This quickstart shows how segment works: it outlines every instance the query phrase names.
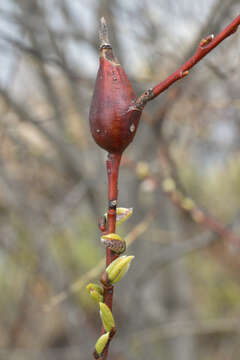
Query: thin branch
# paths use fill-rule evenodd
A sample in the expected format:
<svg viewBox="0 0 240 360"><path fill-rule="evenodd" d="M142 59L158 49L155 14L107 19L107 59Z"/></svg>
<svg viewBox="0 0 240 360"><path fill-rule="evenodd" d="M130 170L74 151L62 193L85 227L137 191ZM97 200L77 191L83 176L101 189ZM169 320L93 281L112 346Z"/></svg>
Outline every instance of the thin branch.
<svg viewBox="0 0 240 360"><path fill-rule="evenodd" d="M14 112L20 121L25 122L33 126L42 135L48 140L50 144L54 145L62 155L62 160L64 160L64 164L69 171L71 171L72 175L77 178L78 181L81 177L81 173L79 167L74 158L74 154L72 153L70 147L66 146L66 142L62 135L58 131L58 133L52 131L43 126L42 122L33 114L13 98L9 92L2 88L0 88L0 97L9 108L11 110Z"/></svg>
<svg viewBox="0 0 240 360"><path fill-rule="evenodd" d="M143 108L147 102L153 99L159 95L166 90L174 83L179 80L188 75L190 69L194 66L204 57L216 47L224 40L228 37L236 32L240 23L240 15L238 15L232 22L215 37L214 35L210 35L205 38L201 39L199 46L193 56L184 64L177 70L169 76L166 79L155 86L153 88L146 91L138 97L135 101L134 107L138 110Z"/></svg>
<svg viewBox="0 0 240 360"><path fill-rule="evenodd" d="M239 319L236 317L230 317L228 318L219 318L202 320L184 321L178 321L170 322L154 328L150 329L144 329L144 331L139 331L133 335L133 341L141 344L141 346L144 344L166 339L171 339L179 336L188 335L201 335L221 333L231 333L240 331L239 323Z"/></svg>

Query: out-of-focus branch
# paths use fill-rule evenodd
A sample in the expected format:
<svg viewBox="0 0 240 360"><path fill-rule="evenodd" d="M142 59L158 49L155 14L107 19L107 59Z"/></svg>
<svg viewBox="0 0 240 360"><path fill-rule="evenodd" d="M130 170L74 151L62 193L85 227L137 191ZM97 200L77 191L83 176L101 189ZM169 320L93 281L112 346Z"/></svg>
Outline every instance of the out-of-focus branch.
<svg viewBox="0 0 240 360"><path fill-rule="evenodd" d="M14 48L21 51L23 53L25 53L38 59L39 60L44 61L42 62L51 64L52 63L60 67L62 67L62 65L59 59L53 57L43 56L40 51L36 49L31 46L27 45L23 42L8 35L3 33L0 33L0 41L4 42L5 44Z"/></svg>
<svg viewBox="0 0 240 360"><path fill-rule="evenodd" d="M231 245L235 246L240 246L240 238L231 231L228 226L226 226L198 206L194 200L188 195L187 195L178 178L177 172L175 168L172 164L171 159L166 146L165 151L160 152L159 155L161 163L162 174L160 182L157 176L151 174L149 168L146 173L146 178L148 177L150 179L157 185L161 187L173 204L186 214L194 222L201 225L219 236L227 240ZM133 161L125 157L123 159L123 165L124 165L133 169L137 169L137 164Z"/></svg>
<svg viewBox="0 0 240 360"><path fill-rule="evenodd" d="M168 146L164 146L159 153L159 157L164 178L162 185L163 190L168 196L172 203L187 214L189 214L190 218L195 222L205 227L209 230L217 234L228 241L234 246L240 246L240 237L236 235L225 225L211 215L206 211L200 208L196 203L184 190L179 179L177 170L175 164L172 159L170 155L168 150Z"/></svg>
<svg viewBox="0 0 240 360"><path fill-rule="evenodd" d="M173 338L180 336L193 334L196 335L203 335L221 333L232 333L240 331L239 323L239 319L236 317L231 317L227 318L221 318L201 320L187 321L180 321L170 322L162 325L155 328L149 329L144 329L144 331L140 331L135 333L132 337L132 341L135 343L140 343L142 347L142 345L148 343L152 343L156 341Z"/></svg>
<svg viewBox="0 0 240 360"><path fill-rule="evenodd" d="M84 172L82 170L81 163L78 155L78 151L71 145L67 143L62 134L58 131L53 131L44 126L42 122L37 118L29 111L12 97L9 92L2 88L0 88L0 96L8 107L15 113L19 120L27 123L34 126L34 128L38 130L40 134L44 136L49 142L52 145L56 148L61 157L62 162L67 172L71 174L73 180L77 181L81 180L85 182L86 181ZM87 195L89 199L90 203L94 210L98 208L96 200L92 186L88 183Z"/></svg>
<svg viewBox="0 0 240 360"><path fill-rule="evenodd" d="M18 50L23 53L33 57L38 61L40 61L47 65L51 65L56 66L62 70L68 77L72 84L75 81L81 81L81 83L88 87L90 83L89 78L84 76L84 74L77 73L72 67L71 70L63 60L62 57L56 56L49 56L40 52L40 50L28 45L21 41L5 34L0 33L0 39L5 45L3 46L7 47L9 46Z"/></svg>
<svg viewBox="0 0 240 360"><path fill-rule="evenodd" d="M12 97L9 92L2 88L0 88L0 96L5 103L16 115L20 120L34 126L39 132L42 135L52 144L56 146L61 153L63 157L62 159L66 161L64 162L70 171L70 168L72 173L79 181L80 173L79 165L75 164L74 154L72 154L70 148L66 145L65 141L60 134L54 133L42 125L44 124L32 114L23 106L14 99Z"/></svg>

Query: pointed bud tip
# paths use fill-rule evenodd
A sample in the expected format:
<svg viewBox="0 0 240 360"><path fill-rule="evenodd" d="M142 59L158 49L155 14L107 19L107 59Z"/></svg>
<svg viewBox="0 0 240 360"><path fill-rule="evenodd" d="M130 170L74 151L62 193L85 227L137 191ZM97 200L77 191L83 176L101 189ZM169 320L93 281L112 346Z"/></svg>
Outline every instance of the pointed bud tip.
<svg viewBox="0 0 240 360"><path fill-rule="evenodd" d="M108 342L110 334L108 331L107 333L106 333L99 337L99 338L96 343L95 348L95 350L98 356L102 356L101 355L103 352Z"/></svg>
<svg viewBox="0 0 240 360"><path fill-rule="evenodd" d="M106 272L108 276L108 279L111 284L114 284L120 281L124 276L128 270L131 262L135 256L129 256L125 255L120 257L119 257L112 262L106 269Z"/></svg>
<svg viewBox="0 0 240 360"><path fill-rule="evenodd" d="M100 315L105 331L110 332L115 328L115 322L113 316L113 315L110 309L105 303L101 302L99 303L100 311Z"/></svg>

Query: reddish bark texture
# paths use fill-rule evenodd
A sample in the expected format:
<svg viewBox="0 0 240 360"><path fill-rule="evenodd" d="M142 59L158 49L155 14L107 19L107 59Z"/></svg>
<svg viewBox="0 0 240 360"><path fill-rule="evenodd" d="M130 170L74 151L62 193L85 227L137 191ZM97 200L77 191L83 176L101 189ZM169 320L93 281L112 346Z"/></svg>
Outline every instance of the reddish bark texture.
<svg viewBox="0 0 240 360"><path fill-rule="evenodd" d="M121 154L108 154L108 158L106 162L107 171L108 179L108 224L107 233L115 233L116 229L116 213L118 194L118 181L119 169L121 158ZM104 302L111 310L112 308L113 294L114 288L113 286L104 286ZM114 260L119 256L110 249L111 248L106 248L106 267ZM110 340L106 347L102 358L103 360L107 358L108 351ZM111 335L111 339L114 336L115 332ZM104 333L104 329L102 326L102 333Z"/></svg>
<svg viewBox="0 0 240 360"><path fill-rule="evenodd" d="M121 159L121 155L117 154L109 154L106 164L107 165L108 183L108 224L107 233L115 233L116 227L116 212L118 193L118 181L119 167ZM108 287L104 286L104 302L111 310L112 308L113 286ZM114 260L119 256L108 247L106 249L106 267Z"/></svg>

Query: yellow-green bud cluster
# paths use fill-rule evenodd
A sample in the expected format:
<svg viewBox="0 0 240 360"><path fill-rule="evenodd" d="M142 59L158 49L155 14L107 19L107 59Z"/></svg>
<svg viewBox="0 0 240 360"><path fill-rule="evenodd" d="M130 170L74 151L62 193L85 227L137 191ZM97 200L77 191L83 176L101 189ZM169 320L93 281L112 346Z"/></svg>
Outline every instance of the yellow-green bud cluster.
<svg viewBox="0 0 240 360"><path fill-rule="evenodd" d="M99 303L101 320L106 333L99 337L95 345L94 357L97 359L101 358L107 345L111 338L115 333L116 330L114 318L111 310L104 302L104 294L102 286L93 283L87 284L87 290L93 299ZM128 256L124 255L119 257L109 264L102 276L101 280L105 287L110 287L120 281L124 276L128 270L131 262L134 256ZM101 240L105 246L109 248L117 254L119 255L126 250L126 242L117 233L104 234L104 229L107 223L107 213L106 213L100 223L100 228L103 233ZM116 208L116 224L118 225L124 222L132 215L133 209L131 208Z"/></svg>
<svg viewBox="0 0 240 360"><path fill-rule="evenodd" d="M105 234L101 236L101 242L107 247L117 254L119 254L123 253L126 249L126 243L124 239L117 234L115 233L111 233L109 234ZM124 222L131 216L133 212L133 208L124 208L120 207L116 209L116 225L122 224ZM104 220L105 218L107 223L108 214L106 212L104 215Z"/></svg>

